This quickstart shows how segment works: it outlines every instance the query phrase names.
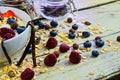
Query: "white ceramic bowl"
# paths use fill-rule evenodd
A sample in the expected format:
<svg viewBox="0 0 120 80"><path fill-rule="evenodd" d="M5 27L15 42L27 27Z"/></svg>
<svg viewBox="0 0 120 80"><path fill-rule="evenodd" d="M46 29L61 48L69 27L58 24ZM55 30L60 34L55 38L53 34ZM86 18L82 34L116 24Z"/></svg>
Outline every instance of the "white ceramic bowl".
<svg viewBox="0 0 120 80"><path fill-rule="evenodd" d="M5 41L4 40L4 44L9 56L12 58L14 56L16 55L14 54L20 54L21 56L24 50L27 45L30 38L31 32L31 28L29 25L27 29L26 27L26 30L20 34L15 36L15 37L12 38ZM15 15L21 19L23 19L21 20L25 23L23 23L24 25L22 26L26 26L27 22L31 20L30 16L28 14L21 10L15 8L7 7L0 7L0 12L2 12L2 13L7 11L8 10L12 10L15 14ZM7 60L5 56L1 47L0 45L0 62L3 62ZM1 46L1 42L0 44ZM19 57L21 57L20 55Z"/></svg>

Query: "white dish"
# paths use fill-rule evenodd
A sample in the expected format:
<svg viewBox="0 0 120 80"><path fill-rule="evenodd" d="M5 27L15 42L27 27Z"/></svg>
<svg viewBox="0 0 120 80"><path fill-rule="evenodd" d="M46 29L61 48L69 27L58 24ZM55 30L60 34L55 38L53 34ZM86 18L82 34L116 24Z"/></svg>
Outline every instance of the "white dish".
<svg viewBox="0 0 120 80"><path fill-rule="evenodd" d="M4 44L9 56L12 57L16 54L18 54L18 53L22 55L22 54L24 50L24 49L28 43L28 42L30 38L31 32L31 28L29 25L27 29L26 27L26 30L20 34L12 38L5 41L4 40ZM31 20L30 16L28 14L21 10L15 8L9 7L0 7L0 12L4 13L5 12L8 10L12 10L15 14L15 15L21 19L24 23L23 22L24 25L22 26L26 26L27 22ZM7 60L1 47L0 45L0 62L3 62ZM1 46L1 42L0 44ZM19 57L21 57L20 55Z"/></svg>

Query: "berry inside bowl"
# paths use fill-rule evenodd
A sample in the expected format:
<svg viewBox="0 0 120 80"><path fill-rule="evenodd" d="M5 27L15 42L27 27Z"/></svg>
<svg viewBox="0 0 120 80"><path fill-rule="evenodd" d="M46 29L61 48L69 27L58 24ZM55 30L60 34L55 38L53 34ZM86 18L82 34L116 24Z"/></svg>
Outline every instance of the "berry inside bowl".
<svg viewBox="0 0 120 80"><path fill-rule="evenodd" d="M13 56L14 58L16 54L17 54L21 55L19 56L20 58L22 54L25 49L26 45L27 46L30 39L31 33L31 28L29 25L24 31L19 34L18 34L16 29L13 29L13 30L15 33L14 37L11 38L3 41L4 46L5 46L7 52L11 59L13 59ZM18 27L22 26L26 26L28 21L32 20L31 19L29 15L23 11L20 10L15 8L7 7L2 7L1 5L0 10L1 13L0 16L3 15L5 16L4 19L9 16L10 19L11 17L10 12L9 15L6 16L5 13L6 15L8 10L9 12L9 10L13 12L15 15L13 15L20 19L21 22L19 23ZM7 61L7 59L2 48L2 43L0 43L1 47L0 45L0 56L1 60L0 58L0 63L3 62ZM12 29L9 24L5 24L5 22L2 24L0 24L0 28L6 27L4 28L10 28ZM5 37L9 38L11 35L9 34L6 36ZM5 32L4 30L3 32ZM2 14L3 13L5 14ZM13 19L13 16L12 17Z"/></svg>

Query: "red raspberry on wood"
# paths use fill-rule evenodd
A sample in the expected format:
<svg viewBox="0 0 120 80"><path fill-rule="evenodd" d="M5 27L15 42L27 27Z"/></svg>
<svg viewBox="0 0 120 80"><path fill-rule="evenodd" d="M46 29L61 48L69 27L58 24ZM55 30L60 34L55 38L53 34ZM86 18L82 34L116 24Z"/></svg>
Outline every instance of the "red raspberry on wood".
<svg viewBox="0 0 120 80"><path fill-rule="evenodd" d="M61 50L59 51L63 53L66 52L71 48L66 44L62 43L60 46L59 50Z"/></svg>
<svg viewBox="0 0 120 80"><path fill-rule="evenodd" d="M70 62L74 64L78 64L81 60L81 55L77 52L74 50L70 53L69 60Z"/></svg>
<svg viewBox="0 0 120 80"><path fill-rule="evenodd" d="M57 57L56 56L53 52L52 54L47 55L44 60L44 64L47 66L51 66L50 67L55 65L57 61Z"/></svg>
<svg viewBox="0 0 120 80"><path fill-rule="evenodd" d="M58 43L58 42L54 37L50 37L47 42L46 46L48 49L52 49L56 47Z"/></svg>

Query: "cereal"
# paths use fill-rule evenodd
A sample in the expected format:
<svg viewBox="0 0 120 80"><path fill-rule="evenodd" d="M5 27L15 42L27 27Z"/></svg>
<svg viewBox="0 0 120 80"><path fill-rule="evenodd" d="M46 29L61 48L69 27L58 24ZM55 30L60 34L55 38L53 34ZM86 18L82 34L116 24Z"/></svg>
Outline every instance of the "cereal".
<svg viewBox="0 0 120 80"><path fill-rule="evenodd" d="M89 75L92 75L90 76L94 75L94 72L89 72Z"/></svg>
<svg viewBox="0 0 120 80"><path fill-rule="evenodd" d="M102 72L101 71L100 76L103 76L106 75Z"/></svg>

